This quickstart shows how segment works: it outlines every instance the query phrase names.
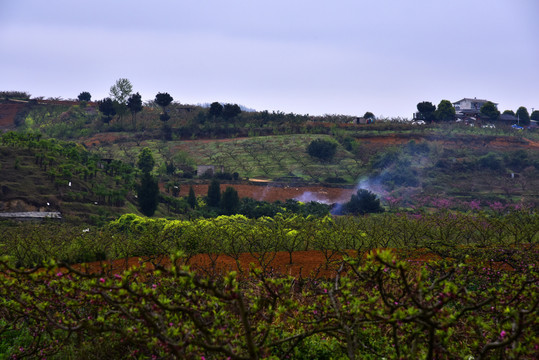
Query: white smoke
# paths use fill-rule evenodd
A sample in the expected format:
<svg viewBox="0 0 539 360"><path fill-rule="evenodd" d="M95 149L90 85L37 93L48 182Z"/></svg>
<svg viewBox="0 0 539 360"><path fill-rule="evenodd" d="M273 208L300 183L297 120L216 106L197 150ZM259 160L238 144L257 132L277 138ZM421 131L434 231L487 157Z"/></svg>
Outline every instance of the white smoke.
<svg viewBox="0 0 539 360"><path fill-rule="evenodd" d="M327 198L325 198L316 193L314 193L310 191L306 191L293 199L295 200L306 203L313 201L325 204L330 204L330 203Z"/></svg>

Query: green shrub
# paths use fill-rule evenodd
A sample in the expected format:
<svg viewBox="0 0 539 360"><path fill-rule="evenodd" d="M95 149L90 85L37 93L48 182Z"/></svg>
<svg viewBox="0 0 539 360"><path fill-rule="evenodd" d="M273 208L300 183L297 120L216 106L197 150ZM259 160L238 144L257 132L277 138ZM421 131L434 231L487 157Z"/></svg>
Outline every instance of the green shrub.
<svg viewBox="0 0 539 360"><path fill-rule="evenodd" d="M307 148L307 152L310 156L318 159L322 161L331 161L336 153L337 145L335 142L325 140L321 139L315 139L309 144Z"/></svg>
<svg viewBox="0 0 539 360"><path fill-rule="evenodd" d="M361 215L369 213L380 213L384 211L383 207L380 205L380 201L375 194L365 189L359 189L356 194L352 195L350 201L344 204L344 209L345 213L352 214L359 214Z"/></svg>
<svg viewBox="0 0 539 360"><path fill-rule="evenodd" d="M492 153L488 153L488 154L479 158L478 163L481 168L488 169L496 171L502 170L503 169L503 165L501 160L496 154Z"/></svg>

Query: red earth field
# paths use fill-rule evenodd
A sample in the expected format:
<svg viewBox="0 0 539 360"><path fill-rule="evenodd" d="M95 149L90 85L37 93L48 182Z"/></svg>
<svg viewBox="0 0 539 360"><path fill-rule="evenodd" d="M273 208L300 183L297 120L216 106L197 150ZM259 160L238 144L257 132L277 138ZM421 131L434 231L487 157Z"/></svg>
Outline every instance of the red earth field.
<svg viewBox="0 0 539 360"><path fill-rule="evenodd" d="M263 262L266 266L266 270L279 274L303 277L325 277L335 275L337 269L342 258L340 254L325 253L321 251L297 251L292 253L292 263L290 263L290 256L288 252L267 253ZM185 261L191 268L200 273L216 274L231 271L239 271L236 261L229 256L222 254L198 254ZM150 259L132 258L110 261L94 262L86 264L85 272L96 273L101 271L103 265L107 265L107 271L110 275L115 272L119 272L144 263L148 269L152 269L156 265L166 266L171 263L167 255ZM251 264L261 269L260 256L246 253L239 256L240 269L246 274ZM418 264L435 259L435 255L427 253L419 253L414 256L407 256L408 261ZM349 255L353 255L353 251L348 251Z"/></svg>
<svg viewBox="0 0 539 360"><path fill-rule="evenodd" d="M283 201L290 199L295 199L301 201L307 202L315 200L321 202L330 204L349 201L351 196L356 190L349 188L345 188L314 186L281 186L283 187L270 186L263 184L259 185L237 184L221 184L221 189L223 190L230 186L236 189L240 198L247 197L260 201L264 201L273 202L278 200ZM203 196L207 195L208 188L209 184L201 184L199 185L192 185L197 196ZM184 185L180 187L180 196L187 196L189 191L189 186Z"/></svg>

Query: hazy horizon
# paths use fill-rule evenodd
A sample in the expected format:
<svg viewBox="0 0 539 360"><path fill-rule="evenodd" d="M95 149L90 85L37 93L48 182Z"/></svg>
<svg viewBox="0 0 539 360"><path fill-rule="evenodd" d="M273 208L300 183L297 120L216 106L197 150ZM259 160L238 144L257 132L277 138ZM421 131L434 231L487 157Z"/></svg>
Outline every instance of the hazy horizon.
<svg viewBox="0 0 539 360"><path fill-rule="evenodd" d="M138 0L109 2L98 0L89 2L20 0L0 2L0 90L28 91L33 96L76 98L81 91L89 91L94 101L108 96L110 86L119 78L128 78L145 101L151 99L159 92L168 92L177 101L187 104L201 104L215 101L237 103L252 109L317 115L334 114L360 116L369 110L379 117L411 117L418 102L429 101L436 105L443 99L454 102L466 97L486 99L498 103L500 111L526 106L530 110L539 108L539 49L537 45L539 2L531 0L416 1L412 3L395 1L293 1L253 2L245 0L220 1L161 1L150 3Z"/></svg>

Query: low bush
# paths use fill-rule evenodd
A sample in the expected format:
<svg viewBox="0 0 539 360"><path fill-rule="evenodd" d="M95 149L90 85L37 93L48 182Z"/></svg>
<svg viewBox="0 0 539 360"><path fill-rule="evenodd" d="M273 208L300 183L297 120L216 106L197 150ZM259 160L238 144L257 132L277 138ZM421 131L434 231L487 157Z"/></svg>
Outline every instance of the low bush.
<svg viewBox="0 0 539 360"><path fill-rule="evenodd" d="M307 152L310 156L318 159L322 161L331 161L336 153L337 148L337 144L334 142L321 139L315 139L309 144L307 148Z"/></svg>

